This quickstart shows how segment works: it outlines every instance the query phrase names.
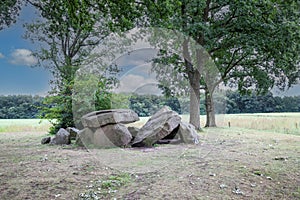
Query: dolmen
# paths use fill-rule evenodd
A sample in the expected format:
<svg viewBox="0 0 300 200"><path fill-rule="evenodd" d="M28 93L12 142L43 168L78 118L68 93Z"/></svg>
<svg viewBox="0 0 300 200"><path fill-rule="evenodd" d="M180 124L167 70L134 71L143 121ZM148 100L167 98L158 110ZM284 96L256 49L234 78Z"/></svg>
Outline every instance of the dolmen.
<svg viewBox="0 0 300 200"><path fill-rule="evenodd" d="M158 111L152 116L150 118L143 127L139 129L130 125L130 124L139 120L138 115L133 110L127 109L116 109L97 111L89 113L81 118L84 128L78 132L76 142L79 145L83 145L87 147L96 148L123 147L151 147L155 144L182 143L197 144L199 141L199 136L193 125L181 121L181 117L175 112L168 107L165 106Z"/></svg>
<svg viewBox="0 0 300 200"><path fill-rule="evenodd" d="M76 142L79 145L84 145L88 147L104 148L111 147L116 147L114 146L122 147L126 146L132 141L132 136L128 129L125 125L131 123L138 121L139 119L138 115L132 110L128 109L113 109L109 110L104 110L92 112L85 115L81 118L82 123L85 128L79 132Z"/></svg>

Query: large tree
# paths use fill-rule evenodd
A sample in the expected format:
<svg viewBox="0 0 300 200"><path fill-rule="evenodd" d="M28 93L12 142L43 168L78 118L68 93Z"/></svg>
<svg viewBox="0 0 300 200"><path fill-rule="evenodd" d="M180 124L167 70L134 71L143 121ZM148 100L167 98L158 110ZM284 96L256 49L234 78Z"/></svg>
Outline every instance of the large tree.
<svg viewBox="0 0 300 200"><path fill-rule="evenodd" d="M206 50L218 69L218 76L215 76L215 72L210 73L209 68L202 65L201 60L205 54L201 53L201 48L196 53L196 62L190 62L192 50L187 41L182 42L182 50L185 58L179 63L184 63L179 70L187 75L191 87L190 122L198 128L200 128L199 112L200 94L201 82L205 89L207 120L206 126L216 126L213 102L213 94L218 85L222 82L228 85L235 85L242 93L256 88L258 92L263 92L277 85L281 89L288 87L297 82L299 75L299 62L300 40L299 17L300 2L290 0L286 1L278 0L259 1L255 0L247 0L243 1L233 0L161 0L154 1L150 0L143 0L146 6L147 24L164 28L173 29L182 32L187 36L194 40ZM164 57L175 57L172 53L167 52Z"/></svg>
<svg viewBox="0 0 300 200"><path fill-rule="evenodd" d="M33 23L25 25L28 31L25 37L40 45L40 47L34 54L39 60L39 65L47 68L53 73L54 79L52 83L53 88L50 93L45 103L52 106L44 108L44 118L56 119L54 122L54 127L50 132L55 133L60 127L64 128L75 125L72 107L72 99L74 80L77 71L85 60L88 58L92 49L100 44L106 36L113 31L122 30L133 27L133 22L127 19L129 15L131 17L137 14L136 12L130 12L127 10L132 8L132 0L124 1L119 4L116 0L105 1L107 0L73 0L69 1L59 0L25 0L37 9L40 14L40 18ZM106 98L107 92L97 91L94 98ZM99 90L106 90L107 86L101 86ZM104 76L102 81L99 85L107 82ZM104 104L97 106L101 109Z"/></svg>

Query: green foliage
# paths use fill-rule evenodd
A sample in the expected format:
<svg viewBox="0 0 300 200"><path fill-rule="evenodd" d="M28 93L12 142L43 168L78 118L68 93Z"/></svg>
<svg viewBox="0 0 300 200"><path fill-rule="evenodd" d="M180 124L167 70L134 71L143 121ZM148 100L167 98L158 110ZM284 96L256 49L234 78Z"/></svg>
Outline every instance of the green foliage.
<svg viewBox="0 0 300 200"><path fill-rule="evenodd" d="M181 32L193 39L207 51L219 70L218 76L213 76L215 80L212 83L211 95L213 95L214 88L223 81L228 85L237 87L244 95L255 88L257 93L265 93L270 89L274 87L285 89L296 83L299 79L300 75L299 65L300 59L300 12L300 1L295 1L269 0L265 1L249 0L239 1L209 0L198 0L184 1L178 0L156 1L144 0L146 7L146 13L148 20L144 25L173 29ZM184 62L182 58L178 58L168 51L161 54L162 59L161 62L176 65L174 68L178 73L186 73L186 74L192 86L194 80L189 72L200 66L192 66L192 68ZM206 78L206 70L200 70L202 78ZM204 87L208 87L207 83L201 82ZM167 74L169 80L173 78L170 74ZM184 44L181 49L185 49ZM166 81L173 84L172 81ZM166 44L159 44L162 46Z"/></svg>
<svg viewBox="0 0 300 200"><path fill-rule="evenodd" d="M102 110L111 109L111 100L112 96L111 92L107 91L109 84L108 84L106 79L103 81L99 81L98 84L98 89L95 94L95 109L98 110Z"/></svg>
<svg viewBox="0 0 300 200"><path fill-rule="evenodd" d="M75 80L76 74L84 62L88 60L93 49L102 41L105 36L109 35L112 31L125 30L133 26L134 22L133 19L139 14L133 7L136 1L102 1L92 0L88 1L74 0L70 1L58 0L31 0L28 2L37 9L41 18L30 24L25 24L27 31L25 37L35 43L39 43L41 48L37 50L34 54L39 60L39 66L45 66L53 73L54 79L52 82L53 88L45 102L50 105L42 110L42 117L50 119L55 118L54 127L50 132L55 133L58 129L76 125L81 126L80 117L85 114L91 111L111 108L111 100L112 96L109 91L114 83L114 80L98 73L101 72L87 72L85 75L78 77L84 80ZM110 69L104 69L102 71L104 75ZM96 89L90 86L95 83ZM97 77L93 74L100 74Z"/></svg>
<svg viewBox="0 0 300 200"><path fill-rule="evenodd" d="M113 93L111 96L112 108L115 109L129 109L130 105L130 95L121 93L117 94Z"/></svg>
<svg viewBox="0 0 300 200"><path fill-rule="evenodd" d="M15 23L23 2L21 1L23 0L2 0L0 4L0 30L4 29L4 28L9 26L13 23Z"/></svg>

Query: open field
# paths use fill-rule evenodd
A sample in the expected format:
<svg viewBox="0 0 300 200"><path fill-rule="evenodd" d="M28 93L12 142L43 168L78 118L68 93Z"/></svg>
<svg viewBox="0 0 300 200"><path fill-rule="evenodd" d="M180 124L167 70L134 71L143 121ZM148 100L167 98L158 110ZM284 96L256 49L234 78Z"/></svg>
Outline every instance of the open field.
<svg viewBox="0 0 300 200"><path fill-rule="evenodd" d="M32 132L41 131L47 131L51 125L48 120L32 119L0 119L0 133L3 132L25 132L34 131Z"/></svg>
<svg viewBox="0 0 300 200"><path fill-rule="evenodd" d="M300 113L258 113L254 114L232 114L223 116L221 121L220 126L228 126L229 121L232 127L237 127L250 129L255 130L260 130L269 131L275 133L280 133L289 134L300 135Z"/></svg>
<svg viewBox="0 0 300 200"><path fill-rule="evenodd" d="M254 114L236 114L216 115L216 119L218 127L228 127L230 122L230 127L242 128L261 131L261 130L276 133L300 135L300 113L258 113ZM148 117L142 117L140 121L136 122L134 125L141 126L147 121ZM200 118L202 127L205 125L206 120L206 116L202 115ZM189 115L181 115L182 119L185 121L189 121Z"/></svg>
<svg viewBox="0 0 300 200"><path fill-rule="evenodd" d="M228 123L230 122L231 127L236 127L255 130L260 130L269 131L275 133L280 133L289 134L300 135L300 113L257 113L253 114L236 114L216 115L218 127L228 127ZM0 119L0 132L7 132L42 131L47 131L51 125L47 120L33 119ZM145 124L149 117L140 117L140 121L132 124L140 128L144 123ZM201 115L201 120L202 128L205 124L206 116ZM189 115L181 115L182 119L188 122L189 120Z"/></svg>
<svg viewBox="0 0 300 200"><path fill-rule="evenodd" d="M39 132L34 128L30 131L0 133L0 199L98 199L124 199L130 200L139 199L300 199L300 136L285 133L281 131L263 130L258 127L254 129L236 127L247 122L251 123L264 124L268 118L279 118L282 123L287 122L294 118L299 119L299 114L290 115L285 117L280 114L264 117L252 115L226 115L223 119L225 126L228 119L231 120L231 127L205 129L200 134L200 145L160 145L154 148L124 149L118 148L88 151L74 145L66 146L58 146L40 145L41 138L47 135L46 131ZM26 123L22 123L26 128Z"/></svg>

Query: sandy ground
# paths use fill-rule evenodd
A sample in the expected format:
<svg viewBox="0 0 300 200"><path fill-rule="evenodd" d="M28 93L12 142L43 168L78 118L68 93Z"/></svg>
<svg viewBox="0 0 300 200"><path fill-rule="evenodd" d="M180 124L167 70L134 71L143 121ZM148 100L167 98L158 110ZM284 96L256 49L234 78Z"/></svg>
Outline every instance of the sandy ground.
<svg viewBox="0 0 300 200"><path fill-rule="evenodd" d="M98 150L88 150L74 146L59 146L41 145L39 140L47 134L40 132L0 133L0 199L98 199L161 199L300 199L300 136L232 128L214 128L201 133L201 142L197 145L160 145L154 148L124 149L119 148ZM90 193L95 189L94 198L80 197L84 194Z"/></svg>

